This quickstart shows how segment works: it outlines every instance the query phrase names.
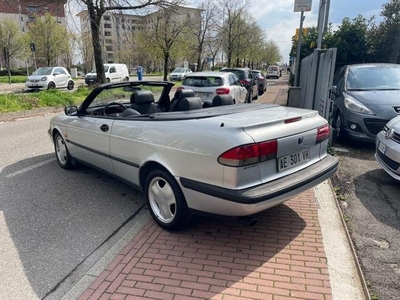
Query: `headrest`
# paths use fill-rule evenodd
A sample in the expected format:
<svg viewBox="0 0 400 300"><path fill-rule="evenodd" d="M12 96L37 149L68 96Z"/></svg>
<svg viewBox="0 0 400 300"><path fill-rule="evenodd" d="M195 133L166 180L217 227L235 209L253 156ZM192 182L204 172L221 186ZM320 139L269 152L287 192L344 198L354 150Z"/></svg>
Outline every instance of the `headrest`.
<svg viewBox="0 0 400 300"><path fill-rule="evenodd" d="M203 107L203 105L201 99L198 97L189 97L182 99L179 106L181 112L182 111L186 111L190 110L199 109Z"/></svg>
<svg viewBox="0 0 400 300"><path fill-rule="evenodd" d="M213 98L212 105L215 106L230 105L234 104L232 96L228 94L224 95L217 95Z"/></svg>
<svg viewBox="0 0 400 300"><path fill-rule="evenodd" d="M140 104L144 104L153 103L154 101L154 96L152 92L147 90L140 90L134 92L131 97L131 104L132 102L132 97L134 98L134 102L133 103L140 105Z"/></svg>
<svg viewBox="0 0 400 300"><path fill-rule="evenodd" d="M189 89L180 89L175 92L174 99L181 99L189 97L194 97L195 95L193 90Z"/></svg>

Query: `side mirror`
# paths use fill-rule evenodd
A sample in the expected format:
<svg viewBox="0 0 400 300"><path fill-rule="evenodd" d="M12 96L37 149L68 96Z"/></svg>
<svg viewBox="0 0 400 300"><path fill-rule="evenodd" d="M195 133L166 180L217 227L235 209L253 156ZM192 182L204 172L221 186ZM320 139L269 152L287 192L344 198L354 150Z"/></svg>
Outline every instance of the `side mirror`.
<svg viewBox="0 0 400 300"><path fill-rule="evenodd" d="M331 94L334 96L338 95L337 94L337 86L332 86L331 90Z"/></svg>
<svg viewBox="0 0 400 300"><path fill-rule="evenodd" d="M69 116L70 115L76 114L78 110L77 106L66 106L64 110L65 114Z"/></svg>
<svg viewBox="0 0 400 300"><path fill-rule="evenodd" d="M61 73L57 72L55 72L54 71L53 76L59 75Z"/></svg>

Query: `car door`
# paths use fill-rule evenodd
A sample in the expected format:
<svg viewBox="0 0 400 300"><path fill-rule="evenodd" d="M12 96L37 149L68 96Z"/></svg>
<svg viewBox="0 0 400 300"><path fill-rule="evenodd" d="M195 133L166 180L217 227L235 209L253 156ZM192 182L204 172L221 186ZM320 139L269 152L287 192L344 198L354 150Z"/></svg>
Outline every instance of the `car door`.
<svg viewBox="0 0 400 300"><path fill-rule="evenodd" d="M80 160L84 161L93 166L101 169L113 175L114 173L110 157L110 133L114 122L114 118L103 117L101 116L83 115L85 116L71 116L66 132L70 151L72 156Z"/></svg>
<svg viewBox="0 0 400 300"><path fill-rule="evenodd" d="M234 94L235 94L233 98L235 99L236 103L241 103L245 102L247 95L247 89L241 84L240 80L236 75L232 73L233 74L229 74L229 81L230 87L234 90Z"/></svg>
<svg viewBox="0 0 400 300"><path fill-rule="evenodd" d="M249 70L248 73L249 79L250 79L252 83L253 95L258 95L258 80L253 74L251 70Z"/></svg>
<svg viewBox="0 0 400 300"><path fill-rule="evenodd" d="M67 81L68 77L65 71L61 68L55 68L53 72L55 84L56 84L56 87L66 87L67 85Z"/></svg>

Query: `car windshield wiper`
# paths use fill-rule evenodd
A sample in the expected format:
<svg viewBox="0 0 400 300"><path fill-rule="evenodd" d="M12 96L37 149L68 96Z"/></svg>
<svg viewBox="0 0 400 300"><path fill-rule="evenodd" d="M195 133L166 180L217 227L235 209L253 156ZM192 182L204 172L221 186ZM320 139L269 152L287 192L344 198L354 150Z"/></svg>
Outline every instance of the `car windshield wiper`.
<svg viewBox="0 0 400 300"><path fill-rule="evenodd" d="M359 88L355 89L348 89L348 91L369 91L372 89L362 88Z"/></svg>

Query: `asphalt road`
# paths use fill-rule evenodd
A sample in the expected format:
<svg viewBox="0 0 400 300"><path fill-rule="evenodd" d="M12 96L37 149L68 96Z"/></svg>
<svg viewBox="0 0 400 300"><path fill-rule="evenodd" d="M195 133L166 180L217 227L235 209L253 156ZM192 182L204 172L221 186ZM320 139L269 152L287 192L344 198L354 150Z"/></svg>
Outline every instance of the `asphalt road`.
<svg viewBox="0 0 400 300"><path fill-rule="evenodd" d="M145 204L141 193L137 194L133 189L115 180L92 169L83 167L72 171L62 170L56 162L51 141L47 135L49 121L53 114L34 118L1 123L0 128L1 141L0 146L1 157L0 166L0 300L33 299L52 299L51 295L60 285L74 277L79 278L91 265L86 261L98 250L104 252L113 245L113 237L121 233L123 225Z"/></svg>
<svg viewBox="0 0 400 300"><path fill-rule="evenodd" d="M340 159L339 170L332 179L333 185L337 189L343 212L349 228L367 283L369 282L372 299L386 300L399 299L400 295L400 187L399 183L383 171L376 162L373 156L375 150L373 144L357 143L344 140L339 146L349 149L349 153L338 153Z"/></svg>

